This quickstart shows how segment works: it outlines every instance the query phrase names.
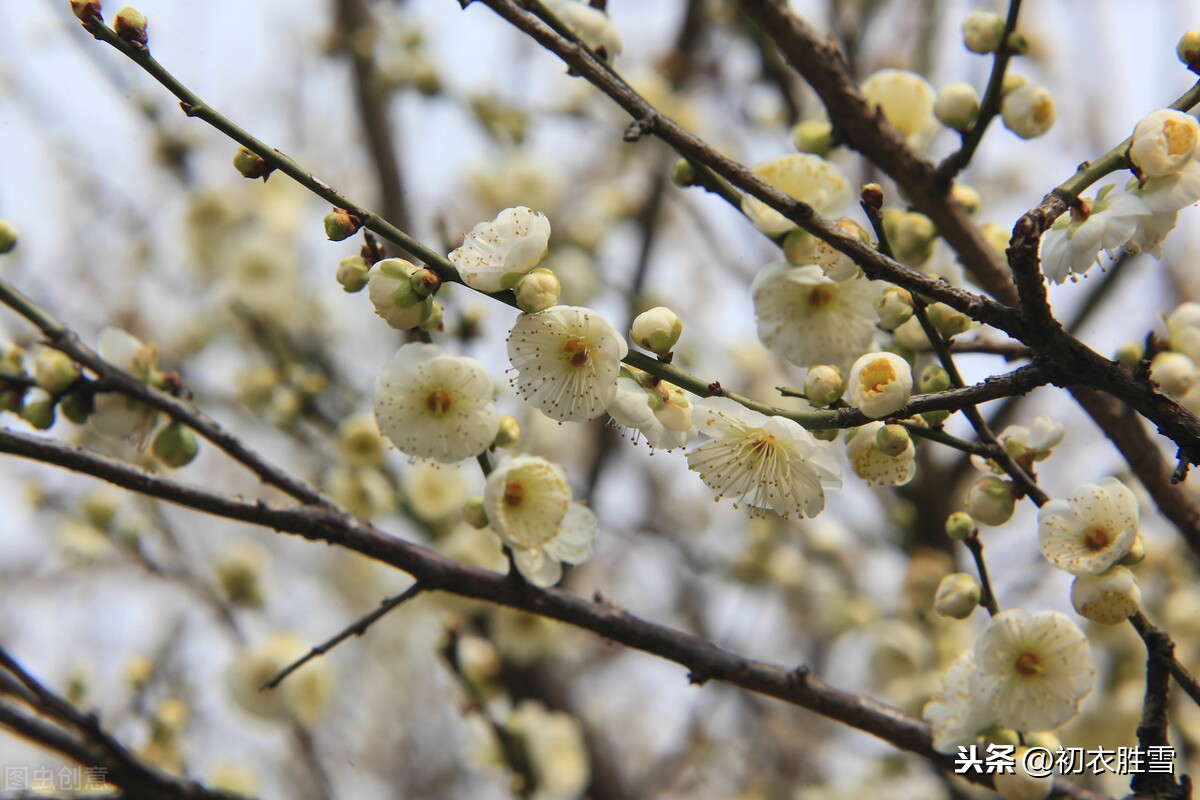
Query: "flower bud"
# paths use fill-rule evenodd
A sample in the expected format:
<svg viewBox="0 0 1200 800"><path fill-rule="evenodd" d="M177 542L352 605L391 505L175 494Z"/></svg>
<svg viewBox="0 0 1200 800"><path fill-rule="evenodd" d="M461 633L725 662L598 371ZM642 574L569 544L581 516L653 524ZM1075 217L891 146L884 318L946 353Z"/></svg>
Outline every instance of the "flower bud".
<svg viewBox="0 0 1200 800"><path fill-rule="evenodd" d="M852 367L848 382L849 386L848 402L870 419L879 419L893 413L908 403L913 383L910 365L906 360L892 353L875 352L858 358Z"/></svg>
<svg viewBox="0 0 1200 800"><path fill-rule="evenodd" d="M823 429L813 429L809 431L812 436L820 441L832 442L837 440L840 429L836 428L825 428Z"/></svg>
<svg viewBox="0 0 1200 800"><path fill-rule="evenodd" d="M6 220L0 218L0 255L10 252L16 247L19 238L17 229L13 224Z"/></svg>
<svg viewBox="0 0 1200 800"><path fill-rule="evenodd" d="M1130 369L1134 369L1138 366L1144 355L1145 351L1142 343L1130 340L1123 343L1119 346L1115 355L1115 360L1124 366Z"/></svg>
<svg viewBox="0 0 1200 800"><path fill-rule="evenodd" d="M463 505L462 514L464 521L476 529L481 529L486 528L489 524L485 508L484 498L477 496L468 499Z"/></svg>
<svg viewBox="0 0 1200 800"><path fill-rule="evenodd" d="M804 265L814 263L817 246L820 240L801 228L796 227L784 237L782 248L788 262L794 265Z"/></svg>
<svg viewBox="0 0 1200 800"><path fill-rule="evenodd" d="M875 436L875 444L881 452L890 457L895 458L906 452L912 445L912 440L906 428L898 424L889 424L879 428Z"/></svg>
<svg viewBox="0 0 1200 800"><path fill-rule="evenodd" d="M32 356L31 370L35 383L51 395L56 396L61 394L81 376L80 368L66 354L47 346L42 345L37 347Z"/></svg>
<svg viewBox="0 0 1200 800"><path fill-rule="evenodd" d="M522 311L528 313L535 313L546 309L558 304L561 289L561 285L557 277L551 270L544 268L536 268L519 279L514 288L518 308Z"/></svg>
<svg viewBox="0 0 1200 800"><path fill-rule="evenodd" d="M338 266L336 274L337 280L345 292L350 293L358 292L367 286L371 266L362 256L352 256L340 260Z"/></svg>
<svg viewBox="0 0 1200 800"><path fill-rule="evenodd" d="M993 12L977 8L966 16L962 24L963 41L968 50L980 54L992 53L999 48L1003 40L1005 28L1005 20Z"/></svg>
<svg viewBox="0 0 1200 800"><path fill-rule="evenodd" d="M170 467L177 468L187 465L197 456L199 446L196 436L191 429L176 421L172 421L162 428L153 440L153 451L155 455L161 462Z"/></svg>
<svg viewBox="0 0 1200 800"><path fill-rule="evenodd" d="M671 309L660 306L641 313L634 319L629 333L631 340L641 348L663 356L669 354L682 334L682 321Z"/></svg>
<svg viewBox="0 0 1200 800"><path fill-rule="evenodd" d="M118 36L132 45L139 50L145 50L147 42L147 20L144 14L129 6L121 9L114 18L113 27Z"/></svg>
<svg viewBox="0 0 1200 800"><path fill-rule="evenodd" d="M982 203L982 199L980 193L972 187L966 184L956 183L951 190L951 199L961 207L962 207L967 214L973 214L977 212Z"/></svg>
<svg viewBox="0 0 1200 800"><path fill-rule="evenodd" d="M818 407L826 407L840 399L845 389L845 383L839 367L831 365L818 365L810 368L806 377L804 389L805 395L809 402Z"/></svg>
<svg viewBox="0 0 1200 800"><path fill-rule="evenodd" d="M513 417L509 415L501 415L496 435L492 446L499 448L509 448L513 447L520 441L521 431L519 422Z"/></svg>
<svg viewBox="0 0 1200 800"><path fill-rule="evenodd" d="M1172 351L1163 351L1154 356L1150 368L1150 378L1164 393L1177 397L1182 397L1195 385L1197 377L1197 369L1194 363L1188 356Z"/></svg>
<svg viewBox="0 0 1200 800"><path fill-rule="evenodd" d="M938 92L934 106L934 114L943 125L958 131L965 131L973 122L979 110L979 96L972 85L962 82L955 82L943 86Z"/></svg>
<svg viewBox="0 0 1200 800"><path fill-rule="evenodd" d="M99 22L101 19L101 5L100 0L70 0L71 9L75 16L82 22L87 23L93 20Z"/></svg>
<svg viewBox="0 0 1200 800"><path fill-rule="evenodd" d="M1029 50L1029 45L1027 37L1021 32L1017 31L1012 31L1005 40L1005 47L1012 55L1026 55Z"/></svg>
<svg viewBox="0 0 1200 800"><path fill-rule="evenodd" d="M1015 500L1012 483L990 475L982 479L972 486L968 494L967 503L967 510L976 521L985 525L996 526L1002 525L1010 519L1015 509Z"/></svg>
<svg viewBox="0 0 1200 800"><path fill-rule="evenodd" d="M1177 173L1192 162L1200 143L1200 122L1190 115L1173 109L1160 109L1153 111L1136 124L1129 149L1129 159L1145 176L1158 177Z"/></svg>
<svg viewBox="0 0 1200 800"><path fill-rule="evenodd" d="M72 423L81 425L87 421L93 409L92 399L90 393L82 392L74 392L60 397L58 407L65 417Z"/></svg>
<svg viewBox="0 0 1200 800"><path fill-rule="evenodd" d="M791 136L793 144L798 151L804 153L811 153L823 157L827 155L832 146L832 126L829 122L821 120L807 120L799 123L793 127Z"/></svg>
<svg viewBox="0 0 1200 800"><path fill-rule="evenodd" d="M904 212L897 209L888 209L884 214L884 226L890 244L897 260L911 266L920 264L927 260L932 254L933 245L937 236L937 231L932 221L926 216L918 212Z"/></svg>
<svg viewBox="0 0 1200 800"><path fill-rule="evenodd" d="M55 402L48 392L40 388L32 388L25 393L20 414L29 424L40 430L46 430L53 426L55 419Z"/></svg>
<svg viewBox="0 0 1200 800"><path fill-rule="evenodd" d="M421 307L428 309L426 316L420 322L417 327L422 331L431 332L439 330L443 321L443 308L441 304L431 298L426 298Z"/></svg>
<svg viewBox="0 0 1200 800"><path fill-rule="evenodd" d="M1041 747L1053 751L1057 751L1062 745L1061 739L1052 731L1028 731L1023 734L1024 743L1030 747Z"/></svg>
<svg viewBox="0 0 1200 800"><path fill-rule="evenodd" d="M1072 605L1079 614L1092 621L1108 625L1114 625L1123 622L1140 609L1141 593L1132 573L1124 566L1115 566L1100 575L1082 575L1075 578L1071 588Z"/></svg>
<svg viewBox="0 0 1200 800"><path fill-rule="evenodd" d="M1001 771L994 776L994 785L996 793L1004 800L1046 800L1052 792L1054 780L1052 775L1033 775L1025 768L1025 754L1030 748L1026 746L1017 746L1014 751L1014 768L1012 772Z"/></svg>
<svg viewBox="0 0 1200 800"><path fill-rule="evenodd" d="M1053 96L1043 87L1026 84L1004 96L1001 102L1001 115L1005 126L1019 137L1025 139L1037 138L1047 133L1054 124L1056 117Z"/></svg>
<svg viewBox="0 0 1200 800"><path fill-rule="evenodd" d="M945 340L975 327L979 324L963 313L943 303L936 303L928 306L927 313L930 321Z"/></svg>
<svg viewBox="0 0 1200 800"><path fill-rule="evenodd" d="M1001 96L1006 96L1019 89L1028 85L1028 80L1022 76L1010 72L1005 74L1001 86Z"/></svg>
<svg viewBox="0 0 1200 800"><path fill-rule="evenodd" d="M679 158L674 162L671 172L671 179L674 184L682 188L687 188L696 185L696 174L695 169L691 162L684 158Z"/></svg>
<svg viewBox="0 0 1200 800"><path fill-rule="evenodd" d="M261 578L264 558L263 552L247 542L233 547L219 558L214 568L219 588L224 599L234 605L255 608L259 608L263 605L264 597Z"/></svg>
<svg viewBox="0 0 1200 800"><path fill-rule="evenodd" d="M900 287L890 286L879 295L874 302L874 307L879 318L879 325L883 330L892 331L913 317L912 296L908 291Z"/></svg>
<svg viewBox="0 0 1200 800"><path fill-rule="evenodd" d="M970 616L978 606L981 598L981 587L975 578L968 574L959 572L944 576L936 589L933 608L939 615L955 619L964 619Z"/></svg>
<svg viewBox="0 0 1200 800"><path fill-rule="evenodd" d="M1177 45L1176 52L1179 60L1187 66L1191 71L1200 73L1200 30L1193 30L1183 34Z"/></svg>
<svg viewBox="0 0 1200 800"><path fill-rule="evenodd" d="M967 512L959 511L951 514L947 517L945 525L945 532L950 539L957 541L962 541L969 537L976 529L976 525L974 520Z"/></svg>
<svg viewBox="0 0 1200 800"><path fill-rule="evenodd" d="M951 387L951 380L947 371L940 364L928 364L921 372L917 383L920 393L928 394L946 391Z"/></svg>
<svg viewBox="0 0 1200 800"><path fill-rule="evenodd" d="M1130 551L1117 563L1123 566L1133 566L1141 562L1146 557L1146 551L1145 542L1140 532L1136 537Z"/></svg>
<svg viewBox="0 0 1200 800"><path fill-rule="evenodd" d="M863 203L877 211L882 209L884 194L881 185L877 183L869 183L862 186L860 192L860 198Z"/></svg>
<svg viewBox="0 0 1200 800"><path fill-rule="evenodd" d="M414 294L422 300L435 294L442 285L441 277L427 267L420 267L413 272L409 278Z"/></svg>
<svg viewBox="0 0 1200 800"><path fill-rule="evenodd" d="M332 241L341 241L354 235L362 226L361 221L345 209L336 208L326 215L323 220L324 229L328 239Z"/></svg>
<svg viewBox="0 0 1200 800"><path fill-rule="evenodd" d="M370 272L367 286L369 296L377 314L396 330L407 330L418 326L431 315L434 301L430 297L422 300L413 289L411 277L419 268L403 259L392 258L379 261Z"/></svg>
<svg viewBox="0 0 1200 800"><path fill-rule="evenodd" d="M265 180L274 169L259 155L245 146L240 145L233 159L233 165L242 176L249 179L263 178Z"/></svg>

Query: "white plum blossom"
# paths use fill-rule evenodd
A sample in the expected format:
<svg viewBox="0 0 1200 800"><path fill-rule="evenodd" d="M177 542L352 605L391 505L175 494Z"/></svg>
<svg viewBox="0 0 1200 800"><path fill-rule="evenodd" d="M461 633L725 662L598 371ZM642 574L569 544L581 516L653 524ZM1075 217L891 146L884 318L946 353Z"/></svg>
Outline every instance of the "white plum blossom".
<svg viewBox="0 0 1200 800"><path fill-rule="evenodd" d="M618 378L616 391L606 407L608 412L617 424L637 430L650 447L668 450L683 446L697 434L692 419L692 408L681 389L665 381L658 380L647 374L623 370L622 376Z"/></svg>
<svg viewBox="0 0 1200 800"><path fill-rule="evenodd" d="M473 359L449 355L433 344L411 343L401 347L382 369L374 394L375 415L380 431L404 453L416 457L451 463L476 456L490 445L495 437L499 423L499 415L493 403L494 385L484 366Z"/></svg>
<svg viewBox="0 0 1200 800"><path fill-rule="evenodd" d="M158 418L156 409L137 399L118 392L96 393L93 412L88 419L92 427L101 436L113 439L129 439L139 448L144 446ZM144 382L150 382L157 370L157 354L155 345L148 345L122 329L109 326L100 331L97 346L100 356L110 364Z"/></svg>
<svg viewBox="0 0 1200 800"><path fill-rule="evenodd" d="M1001 114L1004 125L1022 139L1030 139L1039 137L1047 133L1052 127L1056 119L1055 107L1052 95L1043 87L1027 83L1004 95L1001 104Z"/></svg>
<svg viewBox="0 0 1200 800"><path fill-rule="evenodd" d="M571 489L560 466L536 456L514 456L501 463L488 476L484 492L484 504L490 525L503 542L511 549L514 561L521 574L534 585L545 587L555 584L561 577L562 563L579 564L591 556L597 525L595 515L583 504L572 501Z"/></svg>
<svg viewBox="0 0 1200 800"><path fill-rule="evenodd" d="M480 222L465 236L462 246L450 253L448 258L454 264L466 285L483 292L493 293L512 288L521 277L538 266L545 257L551 232L548 219L542 214L523 206L503 210L492 222Z"/></svg>
<svg viewBox="0 0 1200 800"><path fill-rule="evenodd" d="M867 424L847 434L846 447L848 457L856 475L871 484L901 486L909 483L915 474L915 448L910 439L905 450L895 457L882 452L877 443L877 434L884 426L884 422L876 421Z"/></svg>
<svg viewBox="0 0 1200 800"><path fill-rule="evenodd" d="M1192 160L1200 143L1200 122L1188 114L1172 109L1157 109L1138 122L1134 130L1129 151L1129 159L1145 176L1152 177L1168 175L1180 171Z"/></svg>
<svg viewBox="0 0 1200 800"><path fill-rule="evenodd" d="M772 509L784 517L800 516L815 517L824 507L826 488L840 487L841 482L837 461L829 444L817 440L795 421L777 416L769 416L748 409L728 398L712 397L699 401L693 409L699 431L711 439L687 453L689 469L698 473L702 481L717 493L717 498L727 497L735 499L735 507L743 501L753 509Z"/></svg>
<svg viewBox="0 0 1200 800"><path fill-rule="evenodd" d="M884 69L873 74L863 83L861 89L869 105L879 108L889 123L896 128L912 147L921 150L929 143L940 128L933 112L936 96L934 89L925 78L914 72L896 69Z"/></svg>
<svg viewBox="0 0 1200 800"><path fill-rule="evenodd" d="M1161 244L1176 224L1179 211L1200 201L1200 161L1191 158L1177 171L1165 175L1146 178L1139 184L1136 179L1131 180L1127 190L1143 201L1151 213L1138 218L1138 226L1128 245L1131 252L1146 252L1157 257L1161 254Z"/></svg>
<svg viewBox="0 0 1200 800"><path fill-rule="evenodd" d="M817 213L823 216L832 216L846 207L852 199L852 186L835 165L813 154L794 153L773 158L756 166L752 171L763 180L783 192L812 206ZM796 227L794 223L753 196L744 194L741 203L742 210L756 227L765 234L776 236L784 234Z"/></svg>
<svg viewBox="0 0 1200 800"><path fill-rule="evenodd" d="M377 315L384 319L389 326L398 330L409 330L427 321L434 312L434 301L431 296L420 297L413 285L412 277L420 268L404 259L390 258L379 261L371 268L367 283L368 295Z"/></svg>
<svg viewBox="0 0 1200 800"><path fill-rule="evenodd" d="M866 354L857 359L851 369L848 380L847 401L870 419L879 419L893 413L903 407L912 395L913 379L909 362L895 353L877 352Z"/></svg>
<svg viewBox="0 0 1200 800"><path fill-rule="evenodd" d="M1043 555L1056 566L1073 575L1098 574L1107 570L1127 555L1135 542L1138 532L1138 510L1136 498L1132 491L1113 476L1098 483L1079 486L1067 499L1056 499L1045 504L1039 511L1039 540Z"/></svg>
<svg viewBox="0 0 1200 800"><path fill-rule="evenodd" d="M751 285L759 338L768 349L799 366L830 364L845 369L860 355L877 346L874 301L880 290L879 285L861 277L836 282L825 275L819 265L793 266L785 261L763 268Z"/></svg>
<svg viewBox="0 0 1200 800"><path fill-rule="evenodd" d="M974 648L975 669L969 679L970 693L998 725L1022 731L1052 730L1065 724L1077 715L1081 701L1093 690L1094 674L1088 641L1077 625L1061 612L1053 611L1030 612L1022 609L1010 609L993 616Z"/></svg>
<svg viewBox="0 0 1200 800"><path fill-rule="evenodd" d="M623 50L623 44L620 34L606 13L580 0L552 0L546 4L558 18L586 45L602 57L611 62Z"/></svg>
<svg viewBox="0 0 1200 800"><path fill-rule="evenodd" d="M1068 215L1060 216L1042 238L1040 254L1043 270L1050 280L1062 284L1071 274L1083 274L1097 262L1101 250L1112 251L1127 244L1137 232L1140 219L1150 216L1152 212L1142 198L1128 192L1117 191L1114 184L1100 188L1094 200L1079 199Z"/></svg>
<svg viewBox="0 0 1200 800"><path fill-rule="evenodd" d="M594 311L582 307L556 306L541 312L519 315L507 339L508 358L518 375L511 381L521 396L551 418L561 421L585 421L600 415L615 391L621 361L628 353L627 343L604 318Z"/></svg>

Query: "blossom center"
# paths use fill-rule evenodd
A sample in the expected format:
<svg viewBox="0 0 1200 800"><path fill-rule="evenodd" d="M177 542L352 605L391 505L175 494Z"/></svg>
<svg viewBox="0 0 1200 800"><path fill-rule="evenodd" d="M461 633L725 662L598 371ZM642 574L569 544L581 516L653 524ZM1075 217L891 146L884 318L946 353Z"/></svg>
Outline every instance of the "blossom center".
<svg viewBox="0 0 1200 800"><path fill-rule="evenodd" d="M1027 651L1021 653L1015 660L1013 664L1015 670L1017 674L1023 677L1034 677L1040 675L1045 671L1038 654Z"/></svg>
<svg viewBox="0 0 1200 800"><path fill-rule="evenodd" d="M522 484L514 482L510 482L505 485L503 497L504 504L511 507L520 505L523 501L525 492Z"/></svg>
<svg viewBox="0 0 1200 800"><path fill-rule="evenodd" d="M865 393L880 393L883 388L896 379L896 372L894 367L888 359L877 359L868 363L860 373L860 385Z"/></svg>
<svg viewBox="0 0 1200 800"><path fill-rule="evenodd" d="M1110 542L1110 537L1106 530L1099 528L1094 528L1083 535L1083 543L1086 548L1092 552L1096 552L1104 550Z"/></svg>
<svg viewBox="0 0 1200 800"><path fill-rule="evenodd" d="M1167 120L1163 126L1163 133L1166 140L1168 153L1172 156L1177 156L1189 152L1195 144L1195 135L1192 127L1172 120Z"/></svg>
<svg viewBox="0 0 1200 800"><path fill-rule="evenodd" d="M825 286L817 286L812 289L808 295L807 302L810 307L815 308L821 308L830 304L835 299L835 293L832 288Z"/></svg>
<svg viewBox="0 0 1200 800"><path fill-rule="evenodd" d="M453 403L451 396L448 392L443 389L437 389L432 391L427 395L425 403L427 410L437 418L442 417L448 413Z"/></svg>
<svg viewBox="0 0 1200 800"><path fill-rule="evenodd" d="M588 361L589 355L586 343L580 337L570 337L564 344L563 349L571 366L578 367L585 365Z"/></svg>

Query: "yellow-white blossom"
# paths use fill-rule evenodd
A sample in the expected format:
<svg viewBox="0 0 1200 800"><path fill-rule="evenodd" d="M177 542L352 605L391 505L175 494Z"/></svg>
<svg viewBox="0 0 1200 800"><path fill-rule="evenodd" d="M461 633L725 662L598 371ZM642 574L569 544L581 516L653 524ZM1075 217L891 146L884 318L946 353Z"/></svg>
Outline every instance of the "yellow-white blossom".
<svg viewBox="0 0 1200 800"><path fill-rule="evenodd" d="M964 44L970 51L980 54L985 54L993 52L999 48L1003 41L1006 21L994 12L984 9L975 9L966 15L961 26Z"/></svg>
<svg viewBox="0 0 1200 800"><path fill-rule="evenodd" d="M964 619L970 616L978 606L981 598L981 586L973 576L962 572L945 575L937 587L934 599L934 609L939 615L956 619Z"/></svg>
<svg viewBox="0 0 1200 800"><path fill-rule="evenodd" d="M1027 83L1005 94L1001 102L1001 116L1006 127L1018 136L1024 139L1037 138L1047 133L1053 126L1056 116L1053 98L1045 88Z"/></svg>
<svg viewBox="0 0 1200 800"><path fill-rule="evenodd" d="M629 352L625 341L601 315L589 309L569 306L556 306L541 312L519 315L508 337L507 346L510 361L517 374L512 383L523 398L552 418L561 421L584 421L599 416L614 393L621 360Z"/></svg>
<svg viewBox="0 0 1200 800"><path fill-rule="evenodd" d="M502 541L510 547L516 567L526 579L538 586L551 586L561 578L561 563L579 564L591 557L597 524L595 516L585 505L571 500L571 490L562 467L537 456L515 456L501 463L488 476L484 493L484 502L489 523Z"/></svg>
<svg viewBox="0 0 1200 800"><path fill-rule="evenodd" d="M825 489L842 485L837 463L829 444L817 440L797 422L778 416L769 416L747 409L729 398L711 397L696 403L694 415L699 431L711 439L687 453L689 469L698 473L702 481L716 492L718 498L733 498L736 506L743 501L753 509L772 509L784 517L801 516L814 517L824 508Z"/></svg>
<svg viewBox="0 0 1200 800"><path fill-rule="evenodd" d="M482 292L493 293L512 288L521 277L538 266L546 256L550 234L550 225L546 216L523 206L503 210L492 222L480 222L465 237L462 245L448 255L466 284Z"/></svg>
<svg viewBox="0 0 1200 800"><path fill-rule="evenodd" d="M877 352L860 356L852 366L848 380L847 401L870 419L879 419L893 413L903 407L909 400L913 385L913 379L910 364L903 358L893 353Z"/></svg>
<svg viewBox="0 0 1200 800"><path fill-rule="evenodd" d="M1168 175L1179 171L1193 159L1200 145L1200 124L1194 116L1172 109L1157 109L1138 122L1134 130L1129 150L1130 161L1145 175L1152 177Z"/></svg>
<svg viewBox="0 0 1200 800"><path fill-rule="evenodd" d="M804 153L797 153L780 156L759 164L752 170L754 174L781 191L812 206L817 213L823 216L831 216L843 210L851 202L853 187L835 165L815 155ZM796 227L794 223L753 196L744 194L741 203L742 210L759 230L771 236L781 235Z"/></svg>
<svg viewBox="0 0 1200 800"><path fill-rule="evenodd" d="M1132 491L1114 477L1108 477L1097 485L1089 484L1080 486L1065 499L1052 500L1039 509L1039 539L1042 552L1055 566L1074 575L1094 575L1108 570L1129 552L1138 534L1138 514L1137 501Z"/></svg>
<svg viewBox="0 0 1200 800"><path fill-rule="evenodd" d="M374 393L375 416L381 432L407 455L450 463L476 456L492 444L499 422L499 415L493 403L493 383L484 366L473 359L448 355L432 344L411 343L401 347L383 368Z"/></svg>
<svg viewBox="0 0 1200 800"><path fill-rule="evenodd" d="M979 704L973 696L970 686L970 679L976 667L973 651L968 650L959 654L945 674L939 691L925 706L922 713L924 720L930 724L934 749L943 753L955 753L958 746L972 744L981 731L991 726L994 721L989 710Z"/></svg>
<svg viewBox="0 0 1200 800"><path fill-rule="evenodd" d="M157 418L157 411L141 401L117 392L105 392L95 395L93 412L89 418L92 428L101 435L113 439L130 439L138 447L144 446ZM113 327L104 327L98 338L98 352L105 361L144 382L149 382L157 370L156 346L145 344L124 330Z"/></svg>
<svg viewBox="0 0 1200 800"><path fill-rule="evenodd" d="M659 306L638 314L631 324L630 337L633 342L643 349L662 355L669 353L678 341L682 332L682 322L676 313L668 308Z"/></svg>
<svg viewBox="0 0 1200 800"><path fill-rule="evenodd" d="M261 687L292 663L307 654L311 646L292 633L279 633L270 636L238 654L230 665L227 675L228 686L237 705L251 715L271 719L290 718L309 726L317 721L327 706L330 694L330 678L326 660L314 659L289 676L276 688L264 691Z"/></svg>
<svg viewBox="0 0 1200 800"><path fill-rule="evenodd" d="M608 14L580 0L552 0L547 4L558 17L585 45L610 62L623 50L623 44L620 35Z"/></svg>
<svg viewBox="0 0 1200 800"><path fill-rule="evenodd" d="M934 106L934 114L942 124L956 130L962 131L968 128L974 120L979 110L979 97L974 87L969 84L961 82L953 82L943 86L938 91Z"/></svg>
<svg viewBox="0 0 1200 800"><path fill-rule="evenodd" d="M868 77L861 87L869 105L880 108L888 122L916 149L923 149L935 135L939 126L933 112L936 95L934 89L925 78L914 72L896 69L883 69Z"/></svg>
<svg viewBox="0 0 1200 800"><path fill-rule="evenodd" d="M1080 702L1093 690L1094 674L1088 641L1080 629L1064 614L1054 611L1031 612L1021 609L1010 609L993 616L974 647L975 669L969 680L970 692L998 725L1022 731L1052 730L1065 724L1078 714Z"/></svg>

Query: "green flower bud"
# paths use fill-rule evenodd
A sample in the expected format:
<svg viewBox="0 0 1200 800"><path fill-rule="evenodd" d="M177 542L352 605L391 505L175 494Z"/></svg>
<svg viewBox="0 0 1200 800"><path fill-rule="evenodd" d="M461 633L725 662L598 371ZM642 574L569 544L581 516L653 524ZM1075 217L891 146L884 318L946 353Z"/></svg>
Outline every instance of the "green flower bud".
<svg viewBox="0 0 1200 800"><path fill-rule="evenodd" d="M1019 732L1013 729L1005 728L994 726L986 731L984 735L988 743L1003 745L1009 745L1016 746L1021 744L1021 736Z"/></svg>
<svg viewBox="0 0 1200 800"><path fill-rule="evenodd" d="M792 143L798 151L804 153L810 153L824 157L828 154L832 146L832 126L828 121L818 120L808 120L798 123L792 130Z"/></svg>
<svg viewBox="0 0 1200 800"><path fill-rule="evenodd" d="M951 414L949 410L937 410L924 412L918 416L929 427L936 428L942 425Z"/></svg>
<svg viewBox="0 0 1200 800"><path fill-rule="evenodd" d="M514 288L518 308L527 313L537 313L558 304L561 289L561 285L557 277L551 270L544 268L537 268L519 278Z"/></svg>
<svg viewBox="0 0 1200 800"><path fill-rule="evenodd" d="M436 294L442 283L441 278L434 272L426 267L422 267L415 270L409 278L412 288L417 297L423 299Z"/></svg>
<svg viewBox="0 0 1200 800"><path fill-rule="evenodd" d="M950 539L957 541L962 541L969 537L976 529L976 525L974 520L968 513L961 511L950 514L947 518L945 524L945 532Z"/></svg>
<svg viewBox="0 0 1200 800"><path fill-rule="evenodd" d="M934 106L934 114L943 125L955 130L964 131L970 127L979 110L979 96L972 85L961 82L954 82L944 86L938 91Z"/></svg>
<svg viewBox="0 0 1200 800"><path fill-rule="evenodd" d="M509 415L501 415L500 418L496 436L493 442L493 446L499 448L511 448L515 446L519 443L521 434L521 428L519 422L513 417Z"/></svg>
<svg viewBox="0 0 1200 800"><path fill-rule="evenodd" d="M1123 343L1118 347L1115 358L1121 365L1131 369L1137 368L1145 353L1144 346L1139 342L1130 340Z"/></svg>
<svg viewBox="0 0 1200 800"><path fill-rule="evenodd" d="M344 209L336 208L325 216L323 221L324 229L328 239L332 241L341 241L354 235L362 226L361 221Z"/></svg>
<svg viewBox="0 0 1200 800"><path fill-rule="evenodd" d="M198 452L198 441L194 433L190 429L178 422L172 421L162 428L154 438L152 447L154 455L164 464L173 468L178 468L186 465L194 459Z"/></svg>
<svg viewBox="0 0 1200 800"><path fill-rule="evenodd" d="M686 158L679 158L673 165L671 173L671 180L677 186L685 188L696 185L696 175L694 166Z"/></svg>
<svg viewBox="0 0 1200 800"><path fill-rule="evenodd" d="M249 179L261 178L265 180L274 169L259 155L245 146L240 145L233 159L233 165L242 176Z"/></svg>
<svg viewBox="0 0 1200 800"><path fill-rule="evenodd" d="M629 334L632 341L640 347L662 356L669 354L682 334L682 323L679 317L671 310L665 307L659 306L639 314L633 321Z"/></svg>
<svg viewBox="0 0 1200 800"><path fill-rule="evenodd" d="M422 331L429 332L435 331L439 329L443 320L443 308L441 304L431 298L427 298L424 302L428 310L417 327Z"/></svg>
<svg viewBox="0 0 1200 800"><path fill-rule="evenodd" d="M913 315L912 296L908 291L902 288L893 286L888 288L874 300L874 307L879 318L879 324L882 329L892 331L909 320Z"/></svg>
<svg viewBox="0 0 1200 800"><path fill-rule="evenodd" d="M54 400L48 392L40 388L33 388L25 392L20 415L31 425L40 430L46 430L53 426L56 417Z"/></svg>
<svg viewBox="0 0 1200 800"><path fill-rule="evenodd" d="M952 573L943 577L936 590L934 602L934 609L939 615L955 619L964 619L970 616L978 606L981 598L981 587L975 578L965 573Z"/></svg>
<svg viewBox="0 0 1200 800"><path fill-rule="evenodd" d="M814 263L817 246L821 241L801 228L793 228L785 237L782 246L785 256L789 263L796 265L802 265Z"/></svg>
<svg viewBox="0 0 1200 800"><path fill-rule="evenodd" d="M74 392L63 396L59 400L58 408L70 422L80 425L86 423L93 409L91 394L84 392Z"/></svg>
<svg viewBox="0 0 1200 800"><path fill-rule="evenodd" d="M837 440L840 429L836 428L824 428L822 429L813 429L808 432L815 438L822 441L832 442Z"/></svg>
<svg viewBox="0 0 1200 800"><path fill-rule="evenodd" d="M336 276L337 280L345 292L354 293L362 290L367 285L371 266L362 256L350 256L339 261Z"/></svg>
<svg viewBox="0 0 1200 800"><path fill-rule="evenodd" d="M68 356L60 351L43 345L37 347L33 354L31 366L31 371L36 384L51 395L56 396L61 394L81 377L81 370Z"/></svg>
<svg viewBox="0 0 1200 800"><path fill-rule="evenodd" d="M839 368L833 365L818 365L810 368L806 377L804 390L806 398L814 405L820 407L828 406L840 399L845 391L846 385L845 380Z"/></svg>
<svg viewBox="0 0 1200 800"><path fill-rule="evenodd" d="M17 229L13 224L6 220L0 219L0 254L4 254L10 252L16 247L19 238Z"/></svg>
<svg viewBox="0 0 1200 800"><path fill-rule="evenodd" d="M147 20L144 14L131 7L124 7L116 15L113 22L113 27L118 36L131 44L138 50L145 50L147 42Z"/></svg>
<svg viewBox="0 0 1200 800"><path fill-rule="evenodd" d="M928 364L920 373L917 383L920 393L926 394L947 391L951 385L951 380L947 371L940 364Z"/></svg>
<svg viewBox="0 0 1200 800"><path fill-rule="evenodd" d="M982 201L981 195L977 190L970 186L965 184L955 184L951 191L951 196L952 200L964 209L968 215L976 213L981 205Z"/></svg>
<svg viewBox="0 0 1200 800"><path fill-rule="evenodd" d="M897 260L910 266L920 265L932 255L933 245L937 236L937 231L932 221L926 216L918 212L904 212L897 209L888 209L884 214L885 231Z"/></svg>
<svg viewBox="0 0 1200 800"><path fill-rule="evenodd" d="M888 456L895 458L904 453L911 445L911 438L904 426L897 424L888 424L878 429L875 438L876 445L881 452Z"/></svg>
<svg viewBox="0 0 1200 800"><path fill-rule="evenodd" d="M936 303L928 307L927 312L930 321L941 335L947 339L976 327L978 323L963 313L943 303Z"/></svg>
<svg viewBox="0 0 1200 800"><path fill-rule="evenodd" d="M1042 747L1051 751L1055 751L1062 746L1060 738L1053 731L1032 731L1024 733L1024 743L1030 747Z"/></svg>
<svg viewBox="0 0 1200 800"><path fill-rule="evenodd" d="M1194 72L1200 73L1200 30L1195 30L1184 33L1177 45L1176 52L1179 60Z"/></svg>
<svg viewBox="0 0 1200 800"><path fill-rule="evenodd" d="M476 496L468 499L463 505L462 514L464 521L476 529L482 529L487 527L489 523L486 512L483 498Z"/></svg>
<svg viewBox="0 0 1200 800"><path fill-rule="evenodd" d="M973 518L982 524L994 526L1002 525L1010 519L1015 509L1014 487L1012 483L993 476L982 478L968 492L967 509Z"/></svg>
<svg viewBox="0 0 1200 800"><path fill-rule="evenodd" d="M1026 55L1029 50L1029 46L1027 38L1024 34L1018 31L1013 31L1008 36L1005 43L1008 50L1015 55Z"/></svg>

